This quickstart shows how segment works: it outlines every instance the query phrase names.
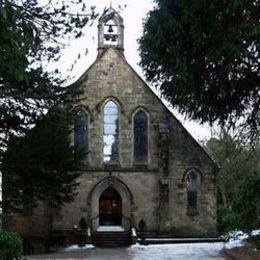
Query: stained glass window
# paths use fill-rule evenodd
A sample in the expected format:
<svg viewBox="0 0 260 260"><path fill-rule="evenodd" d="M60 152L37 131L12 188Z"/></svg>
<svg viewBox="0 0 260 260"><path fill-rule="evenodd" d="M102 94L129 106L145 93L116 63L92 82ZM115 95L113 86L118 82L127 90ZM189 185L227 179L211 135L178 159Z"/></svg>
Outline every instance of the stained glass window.
<svg viewBox="0 0 260 260"><path fill-rule="evenodd" d="M198 181L198 177L196 172L195 171L191 171L189 172L188 172L186 177L187 187L187 207L188 211L191 210L197 210L197 199Z"/></svg>
<svg viewBox="0 0 260 260"><path fill-rule="evenodd" d="M86 113L85 113L83 109L79 110L75 116L74 123L74 146L80 149L84 149L86 152L88 149L88 118Z"/></svg>
<svg viewBox="0 0 260 260"><path fill-rule="evenodd" d="M119 114L117 105L112 101L110 100L105 104L104 109L104 119L103 140L103 158L104 162L111 163L120 161L119 160Z"/></svg>
<svg viewBox="0 0 260 260"><path fill-rule="evenodd" d="M140 110L135 114L134 119L134 161L138 163L147 162L148 148L148 122L146 114L144 111Z"/></svg>

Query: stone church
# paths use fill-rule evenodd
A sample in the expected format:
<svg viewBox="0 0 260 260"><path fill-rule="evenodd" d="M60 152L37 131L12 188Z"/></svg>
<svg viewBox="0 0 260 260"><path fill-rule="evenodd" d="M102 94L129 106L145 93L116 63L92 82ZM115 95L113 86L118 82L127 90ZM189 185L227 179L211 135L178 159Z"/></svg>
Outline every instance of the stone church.
<svg viewBox="0 0 260 260"><path fill-rule="evenodd" d="M81 176L79 180L78 195L73 203L65 205L55 216L52 230L57 234L68 234L78 227L80 221L84 220L90 229L90 235L107 232L118 234L122 232L128 232L134 227L139 232L145 232L146 236L191 237L211 237L216 235L217 212L216 203L216 175L217 167L210 157L128 63L124 55L124 30L123 19L111 6L100 17L98 27L98 55L94 62L79 79L82 91L81 95L75 103L75 123L72 135L72 140L76 146L83 147L87 151ZM21 221L16 223L16 228L24 237L39 238L44 232L44 210L38 209L30 218L29 222ZM33 228L36 224L39 228Z"/></svg>

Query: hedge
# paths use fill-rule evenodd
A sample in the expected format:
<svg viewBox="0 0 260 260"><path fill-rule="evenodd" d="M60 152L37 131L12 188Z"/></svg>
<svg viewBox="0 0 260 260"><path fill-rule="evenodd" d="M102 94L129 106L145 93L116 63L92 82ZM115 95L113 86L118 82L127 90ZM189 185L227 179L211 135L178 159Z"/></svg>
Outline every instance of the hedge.
<svg viewBox="0 0 260 260"><path fill-rule="evenodd" d="M17 233L14 232L0 231L0 259L3 260L8 260L21 259L22 255L22 240Z"/></svg>

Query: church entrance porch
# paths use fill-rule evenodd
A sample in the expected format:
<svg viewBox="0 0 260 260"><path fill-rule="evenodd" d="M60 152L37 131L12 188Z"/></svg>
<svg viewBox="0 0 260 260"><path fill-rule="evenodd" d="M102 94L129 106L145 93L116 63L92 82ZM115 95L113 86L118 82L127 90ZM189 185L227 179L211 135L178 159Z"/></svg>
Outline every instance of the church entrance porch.
<svg viewBox="0 0 260 260"><path fill-rule="evenodd" d="M99 225L102 226L121 226L122 224L122 200L120 194L112 187L108 187L101 195L99 201Z"/></svg>
<svg viewBox="0 0 260 260"><path fill-rule="evenodd" d="M101 179L101 180L95 184L89 194L88 199L88 204L91 210L91 216L88 218L92 220L91 224L93 232L99 231L118 231L126 231L130 230L132 224L131 213L131 206L133 202L131 193L128 187L120 180L111 176Z"/></svg>

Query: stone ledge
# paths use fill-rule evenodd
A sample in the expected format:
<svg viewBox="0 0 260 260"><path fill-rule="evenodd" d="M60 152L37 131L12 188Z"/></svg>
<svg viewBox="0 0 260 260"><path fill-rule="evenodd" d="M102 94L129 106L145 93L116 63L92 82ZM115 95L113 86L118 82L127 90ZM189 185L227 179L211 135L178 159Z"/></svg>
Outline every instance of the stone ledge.
<svg viewBox="0 0 260 260"><path fill-rule="evenodd" d="M222 238L209 238L205 237L207 238L149 238L145 239L145 243L148 244L156 244L181 243L208 243L213 242L211 243L218 242L224 242L224 239ZM142 243L141 239L137 239L139 240L137 241Z"/></svg>

